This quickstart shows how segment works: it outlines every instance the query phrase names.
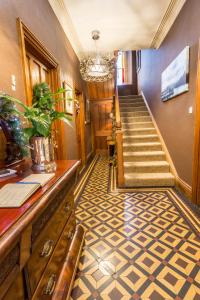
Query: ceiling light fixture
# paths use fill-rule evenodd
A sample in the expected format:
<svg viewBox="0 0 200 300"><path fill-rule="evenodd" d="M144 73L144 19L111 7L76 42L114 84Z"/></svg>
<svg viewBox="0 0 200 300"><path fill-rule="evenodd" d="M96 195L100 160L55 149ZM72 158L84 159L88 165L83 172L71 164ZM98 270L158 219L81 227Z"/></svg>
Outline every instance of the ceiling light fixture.
<svg viewBox="0 0 200 300"><path fill-rule="evenodd" d="M85 81L96 82L103 82L108 80L112 78L113 76L114 71L115 67L115 57L110 57L110 55L102 55L98 52L97 47L97 42L100 38L100 33L98 30L94 30L93 32L92 30L92 39L94 40L95 46L95 54L94 56L90 56L81 60L80 65L80 70L82 77Z"/></svg>

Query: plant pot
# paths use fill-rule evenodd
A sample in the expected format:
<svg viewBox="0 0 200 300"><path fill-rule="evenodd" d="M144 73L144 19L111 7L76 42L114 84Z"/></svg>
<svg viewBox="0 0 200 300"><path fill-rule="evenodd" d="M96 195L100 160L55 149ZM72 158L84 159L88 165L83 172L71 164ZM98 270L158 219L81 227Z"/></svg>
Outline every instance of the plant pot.
<svg viewBox="0 0 200 300"><path fill-rule="evenodd" d="M36 171L42 171L51 172L56 170L56 165L54 157L54 148L53 143L51 138L39 137L33 137L30 139L31 151L31 156L33 163L32 169Z"/></svg>

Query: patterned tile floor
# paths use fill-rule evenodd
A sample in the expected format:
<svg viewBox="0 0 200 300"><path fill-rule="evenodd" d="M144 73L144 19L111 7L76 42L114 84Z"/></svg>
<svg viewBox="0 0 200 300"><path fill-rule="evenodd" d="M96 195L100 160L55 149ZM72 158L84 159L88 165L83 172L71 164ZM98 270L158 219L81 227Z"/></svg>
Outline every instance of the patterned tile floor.
<svg viewBox="0 0 200 300"><path fill-rule="evenodd" d="M76 213L78 221L86 228L86 239L71 297L71 299L105 300L109 299L120 300L138 299L147 300L180 299L191 300L200 300L200 241L185 217L179 210L167 193L158 191L108 194L109 170L106 158L100 157L92 172L80 198Z"/></svg>

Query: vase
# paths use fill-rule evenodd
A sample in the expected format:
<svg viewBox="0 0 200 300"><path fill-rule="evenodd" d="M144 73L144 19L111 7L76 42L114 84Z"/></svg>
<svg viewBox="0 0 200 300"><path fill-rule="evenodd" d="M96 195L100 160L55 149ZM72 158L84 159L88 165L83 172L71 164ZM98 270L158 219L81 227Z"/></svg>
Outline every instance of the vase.
<svg viewBox="0 0 200 300"><path fill-rule="evenodd" d="M30 140L32 163L33 161L32 169L39 172L43 171L48 172L52 172L56 170L56 166L54 154L54 148L52 139L49 137L32 137Z"/></svg>

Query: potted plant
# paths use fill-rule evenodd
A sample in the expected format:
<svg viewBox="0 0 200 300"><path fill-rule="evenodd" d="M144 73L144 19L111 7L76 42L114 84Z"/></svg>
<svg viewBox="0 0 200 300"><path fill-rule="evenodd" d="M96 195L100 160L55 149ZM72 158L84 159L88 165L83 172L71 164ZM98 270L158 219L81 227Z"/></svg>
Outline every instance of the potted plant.
<svg viewBox="0 0 200 300"><path fill-rule="evenodd" d="M50 167L52 170L52 167L55 168L54 154L54 147L52 137L52 124L57 120L62 120L69 123L70 118L65 112L61 112L56 110L56 105L58 101L62 100L62 98L57 97L65 91L63 88L59 88L55 93L52 93L49 87L46 83L41 83L37 84L33 87L33 94L32 105L30 106L25 105L22 101L10 96L4 95L4 99L11 101L18 104L22 107L23 111L22 112L16 109L15 113L20 115L24 117L28 122L28 127L24 128L24 132L26 137L29 142L31 151L31 155L34 169L40 171L46 170Z"/></svg>
<svg viewBox="0 0 200 300"><path fill-rule="evenodd" d="M6 165L10 165L11 164L19 161L22 160L23 156L27 155L28 154L26 146L27 142L21 123L19 116L16 115L16 108L15 104L11 101L7 99L5 99L6 94L4 94L0 96L0 127L1 127L6 139L6 153L7 155L5 161Z"/></svg>

